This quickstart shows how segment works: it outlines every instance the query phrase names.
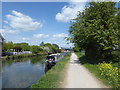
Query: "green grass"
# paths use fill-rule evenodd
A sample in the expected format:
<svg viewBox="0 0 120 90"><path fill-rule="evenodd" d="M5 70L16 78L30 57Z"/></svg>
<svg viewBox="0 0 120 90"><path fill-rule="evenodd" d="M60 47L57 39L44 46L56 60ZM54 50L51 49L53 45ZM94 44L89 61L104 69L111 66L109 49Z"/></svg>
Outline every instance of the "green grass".
<svg viewBox="0 0 120 90"><path fill-rule="evenodd" d="M32 85L31 88L60 88L60 83L63 79L64 70L67 63L70 59L70 55L65 56L61 61L60 61L50 70L38 81L38 83Z"/></svg>
<svg viewBox="0 0 120 90"><path fill-rule="evenodd" d="M97 79L98 77L98 80L102 81L104 85L105 84L107 87L112 88L114 89L113 85L109 83L109 80L106 80L108 79L100 75L100 71L97 65L99 64L91 64L91 61L87 60L86 59L84 54L79 52L80 53L76 52L77 56L78 56L80 61L92 74L96 76ZM114 63L111 65L115 66L118 66L118 63Z"/></svg>
<svg viewBox="0 0 120 90"><path fill-rule="evenodd" d="M102 76L101 76L98 68L97 65L89 64L84 64L85 67L95 76L96 76L96 78L102 82L103 82L103 85L104 83L107 87L111 88L111 85L110 85L108 80Z"/></svg>

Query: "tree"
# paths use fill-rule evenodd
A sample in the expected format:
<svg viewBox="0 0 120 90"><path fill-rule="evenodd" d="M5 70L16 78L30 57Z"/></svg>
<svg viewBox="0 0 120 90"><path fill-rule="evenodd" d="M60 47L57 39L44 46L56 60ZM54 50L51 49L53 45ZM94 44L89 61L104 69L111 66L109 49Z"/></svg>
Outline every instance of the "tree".
<svg viewBox="0 0 120 90"><path fill-rule="evenodd" d="M40 48L41 47L37 46L34 45L30 47L30 51L35 54L38 54L40 52Z"/></svg>
<svg viewBox="0 0 120 90"><path fill-rule="evenodd" d="M48 53L55 53L60 52L59 47L57 44L53 44L47 43L43 45L43 49L46 50L47 50Z"/></svg>
<svg viewBox="0 0 120 90"><path fill-rule="evenodd" d="M120 29L119 31L120 27L120 5L118 5L119 7L118 6L118 11L115 18L117 27L118 27L118 32L119 30L118 34L119 46L118 44L119 51L120 49ZM119 2L118 4L120 4Z"/></svg>
<svg viewBox="0 0 120 90"><path fill-rule="evenodd" d="M10 49L13 49L14 45L13 42L8 42L7 44L7 48L10 52Z"/></svg>
<svg viewBox="0 0 120 90"><path fill-rule="evenodd" d="M45 46L43 47L47 47L49 49L47 51L50 53L54 53L53 47L50 43L47 43L43 45Z"/></svg>
<svg viewBox="0 0 120 90"><path fill-rule="evenodd" d="M79 12L79 13L76 19L75 18L70 27L70 28L69 32L71 36L72 37L68 38L71 42L75 43L77 47L82 48L85 50L85 54L88 59L93 60L103 61L104 60L108 60L112 58L112 53L114 46L115 48L117 44L118 46L118 29L116 25L115 24L116 22L115 17L116 11L117 11L115 7L115 3L113 2L90 2L90 4L89 8L86 8L83 12Z"/></svg>
<svg viewBox="0 0 120 90"><path fill-rule="evenodd" d="M30 49L30 47L28 43L18 43L14 44L15 46L16 47L21 47L23 51L29 51Z"/></svg>
<svg viewBox="0 0 120 90"><path fill-rule="evenodd" d="M3 52L6 52L8 50L7 43L5 42L3 42L2 49Z"/></svg>
<svg viewBox="0 0 120 90"><path fill-rule="evenodd" d="M44 44L44 42L42 42L41 41L40 46L43 46Z"/></svg>
<svg viewBox="0 0 120 90"><path fill-rule="evenodd" d="M11 51L11 48L12 50L14 46L13 42L10 42L6 43L8 42L3 42L2 48L3 52L10 51Z"/></svg>
<svg viewBox="0 0 120 90"><path fill-rule="evenodd" d="M56 44L52 44L54 51L54 53L56 53L60 52L59 46Z"/></svg>

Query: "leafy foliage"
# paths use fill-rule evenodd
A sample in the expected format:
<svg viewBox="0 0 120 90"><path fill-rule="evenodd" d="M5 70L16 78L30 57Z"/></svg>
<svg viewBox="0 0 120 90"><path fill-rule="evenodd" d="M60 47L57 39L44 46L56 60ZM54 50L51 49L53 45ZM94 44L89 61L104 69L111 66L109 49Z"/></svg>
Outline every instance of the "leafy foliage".
<svg viewBox="0 0 120 90"><path fill-rule="evenodd" d="M46 53L50 52L51 53L55 53L60 52L59 46L57 44L53 44L47 43L44 44L44 42L41 42L39 46L35 45L30 46L28 43L16 43L10 42L6 43L8 42L3 42L2 48L3 52L9 52L14 51L18 52L25 51L30 51L36 54L41 53Z"/></svg>
<svg viewBox="0 0 120 90"><path fill-rule="evenodd" d="M85 53L88 59L95 60L97 60L96 59L100 61L104 60L108 60L112 58L113 56L111 52L112 52L114 47L115 49L118 45L118 26L119 24L117 19L119 14L116 15L117 11L117 9L115 7L115 3L113 2L89 2L90 6L83 11L84 12L79 12L78 16L74 20L71 25L70 28L69 32L71 36L69 39L71 42L75 43L75 46L81 48L85 50Z"/></svg>
<svg viewBox="0 0 120 90"><path fill-rule="evenodd" d="M120 77L119 73L120 69L118 67L114 67L113 68L112 63L108 63L102 62L104 63L99 63L98 65L99 71L102 76L107 79L112 86L113 87L116 89L118 89L120 85L119 80L119 75Z"/></svg>
<svg viewBox="0 0 120 90"><path fill-rule="evenodd" d="M30 51L32 51L32 53L38 54L42 49L38 46L36 46L34 45L30 47Z"/></svg>
<svg viewBox="0 0 120 90"><path fill-rule="evenodd" d="M30 47L28 43L15 43L14 46L17 47L15 46L20 47L21 47L23 51L29 51L30 49Z"/></svg>
<svg viewBox="0 0 120 90"><path fill-rule="evenodd" d="M14 46L13 42L7 42L9 43L3 42L2 49L5 53L5 51L10 51L10 48L11 50Z"/></svg>
<svg viewBox="0 0 120 90"><path fill-rule="evenodd" d="M47 52L51 53L55 53L60 52L59 46L57 44L53 44L47 43L42 46L49 48L47 50Z"/></svg>

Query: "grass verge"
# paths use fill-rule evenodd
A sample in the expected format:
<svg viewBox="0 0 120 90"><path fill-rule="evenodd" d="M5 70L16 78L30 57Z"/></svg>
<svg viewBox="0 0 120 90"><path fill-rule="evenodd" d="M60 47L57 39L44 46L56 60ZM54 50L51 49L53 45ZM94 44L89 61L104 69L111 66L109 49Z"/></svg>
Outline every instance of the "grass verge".
<svg viewBox="0 0 120 90"><path fill-rule="evenodd" d="M104 69L101 73L99 66L98 68L98 64L91 64L90 65L89 60L86 60L85 55L82 53L77 53L79 52L76 53L79 58L81 63L92 73L94 73L92 74L96 76L97 79L98 77L98 80L102 81L106 86L115 90L118 90L119 89L119 85L116 84L116 86L114 82L113 84L114 79L113 81L114 78L112 78L116 76L114 75L112 74L116 72L112 70L116 67L113 66L118 66L118 63L113 63L108 65L111 65L112 68L110 69L107 69L110 67L103 67L103 69ZM102 64L102 66L105 65L104 66L109 64L105 63L106 64L103 63L100 63L100 66ZM112 72L110 73L109 73L111 69ZM106 72L102 72L105 70L106 70ZM110 74L111 74L111 76L107 75ZM118 83L118 79L117 82L115 83ZM117 77L116 77L117 79L119 78Z"/></svg>
<svg viewBox="0 0 120 90"><path fill-rule="evenodd" d="M38 83L32 85L31 88L60 88L61 83L64 71L65 67L67 63L70 59L70 54L66 56L60 61L50 70L38 81Z"/></svg>

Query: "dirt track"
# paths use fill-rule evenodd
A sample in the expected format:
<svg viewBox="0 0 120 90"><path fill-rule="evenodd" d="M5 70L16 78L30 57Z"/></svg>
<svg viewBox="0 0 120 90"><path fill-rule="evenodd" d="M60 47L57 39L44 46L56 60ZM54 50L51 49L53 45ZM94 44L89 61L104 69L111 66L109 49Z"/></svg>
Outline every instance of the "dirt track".
<svg viewBox="0 0 120 90"><path fill-rule="evenodd" d="M75 53L72 53L69 64L68 63L68 67L66 71L67 71L66 74L65 82L63 87L66 88L107 88L107 87L103 85L100 81L95 78L95 76L93 76L83 65L82 66L78 60L78 58Z"/></svg>

